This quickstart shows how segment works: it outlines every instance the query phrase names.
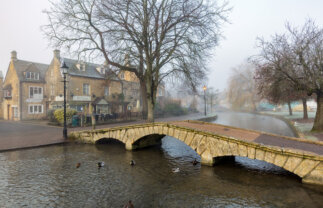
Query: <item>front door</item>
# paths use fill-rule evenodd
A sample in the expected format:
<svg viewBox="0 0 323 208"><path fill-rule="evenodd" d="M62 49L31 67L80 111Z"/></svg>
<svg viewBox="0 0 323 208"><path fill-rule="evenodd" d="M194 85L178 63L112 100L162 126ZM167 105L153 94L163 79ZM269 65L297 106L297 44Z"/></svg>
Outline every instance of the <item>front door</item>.
<svg viewBox="0 0 323 208"><path fill-rule="evenodd" d="M18 118L18 108L16 107L12 107L12 113L11 117L12 115L12 120L14 120Z"/></svg>

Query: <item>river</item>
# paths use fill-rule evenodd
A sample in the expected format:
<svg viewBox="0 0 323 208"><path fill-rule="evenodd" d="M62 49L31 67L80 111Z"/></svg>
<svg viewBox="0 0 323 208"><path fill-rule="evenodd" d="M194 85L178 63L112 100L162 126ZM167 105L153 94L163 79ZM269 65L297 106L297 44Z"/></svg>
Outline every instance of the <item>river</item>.
<svg viewBox="0 0 323 208"><path fill-rule="evenodd" d="M190 163L194 158L201 159L190 147L171 137L165 137L162 141L162 145L134 151L126 151L123 144L112 141L108 144L97 145L75 144L60 145L0 153L0 207L123 207L129 199L137 207L168 207L261 207L323 207L323 192L322 187L303 184L299 178L280 168L264 162L238 157L233 161L224 162L213 167L200 166L200 164L194 166ZM266 116L241 113L218 112L218 118L215 123L230 125L275 133L289 136L293 134L286 124L275 118ZM99 169L97 165L97 161L105 161L105 166ZM128 165L131 158L137 162L135 166ZM179 173L173 173L172 168L180 168ZM75 167L78 162L82 163L79 169Z"/></svg>

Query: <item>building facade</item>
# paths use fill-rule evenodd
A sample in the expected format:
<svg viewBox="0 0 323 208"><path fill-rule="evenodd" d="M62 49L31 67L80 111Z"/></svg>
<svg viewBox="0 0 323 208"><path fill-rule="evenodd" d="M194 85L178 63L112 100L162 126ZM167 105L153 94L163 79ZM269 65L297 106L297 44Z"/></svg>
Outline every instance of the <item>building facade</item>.
<svg viewBox="0 0 323 208"><path fill-rule="evenodd" d="M45 79L45 75L48 65L27 61L17 59L17 55L16 51L11 51L11 59L6 76L3 82L3 90L2 107L2 115L5 120L13 120L34 119L38 119L42 118L46 116L46 109L44 108L45 102L44 95Z"/></svg>
<svg viewBox="0 0 323 208"><path fill-rule="evenodd" d="M0 106L3 119L8 120L41 119L46 117L48 111L63 107L63 76L61 69L63 61L68 68L66 76L67 80L66 96L67 106L76 109L79 113L90 114L94 113L101 114L105 114L135 112L141 112L140 97L140 87L138 82L132 75L125 73L119 73L119 75L113 75L109 72L109 68L106 64L99 65L61 57L59 50L54 50L54 55L50 65L36 63L17 59L17 54L14 50L11 54L11 59L7 73L2 85L2 91L0 99Z"/></svg>

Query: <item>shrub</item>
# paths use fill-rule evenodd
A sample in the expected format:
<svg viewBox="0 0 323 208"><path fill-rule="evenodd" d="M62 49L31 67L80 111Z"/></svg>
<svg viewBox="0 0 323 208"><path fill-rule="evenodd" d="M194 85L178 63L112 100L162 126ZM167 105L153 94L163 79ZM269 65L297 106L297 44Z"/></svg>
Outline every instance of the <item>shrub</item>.
<svg viewBox="0 0 323 208"><path fill-rule="evenodd" d="M167 104L166 104L164 108L164 112L167 114L178 116L178 115L182 115L187 113L188 112L179 105L180 104L174 103L169 103Z"/></svg>
<svg viewBox="0 0 323 208"><path fill-rule="evenodd" d="M63 108L55 110L54 115L55 118L58 123L63 124L64 120L64 109ZM66 116L67 124L71 123L72 119L72 116L77 114L77 111L74 109L67 108L66 111Z"/></svg>
<svg viewBox="0 0 323 208"><path fill-rule="evenodd" d="M55 110L53 109L49 110L47 112L47 118L48 118L50 122L56 122L56 120L54 114Z"/></svg>

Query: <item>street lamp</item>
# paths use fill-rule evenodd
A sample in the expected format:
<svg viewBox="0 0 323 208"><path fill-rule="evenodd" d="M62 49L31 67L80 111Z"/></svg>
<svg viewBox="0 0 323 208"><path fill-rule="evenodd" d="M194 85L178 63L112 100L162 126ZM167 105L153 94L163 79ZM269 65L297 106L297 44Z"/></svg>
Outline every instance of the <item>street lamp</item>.
<svg viewBox="0 0 323 208"><path fill-rule="evenodd" d="M67 134L66 119L66 76L68 69L68 68L65 63L64 61L61 67L61 71L63 75L64 81L63 80L64 84L64 107L63 105L64 109L64 121L63 134L63 138L66 139L67 139Z"/></svg>
<svg viewBox="0 0 323 208"><path fill-rule="evenodd" d="M204 96L204 104L205 104L204 108L205 106L204 110L204 114L206 117L206 93L205 95L207 87L205 85L203 86Z"/></svg>

